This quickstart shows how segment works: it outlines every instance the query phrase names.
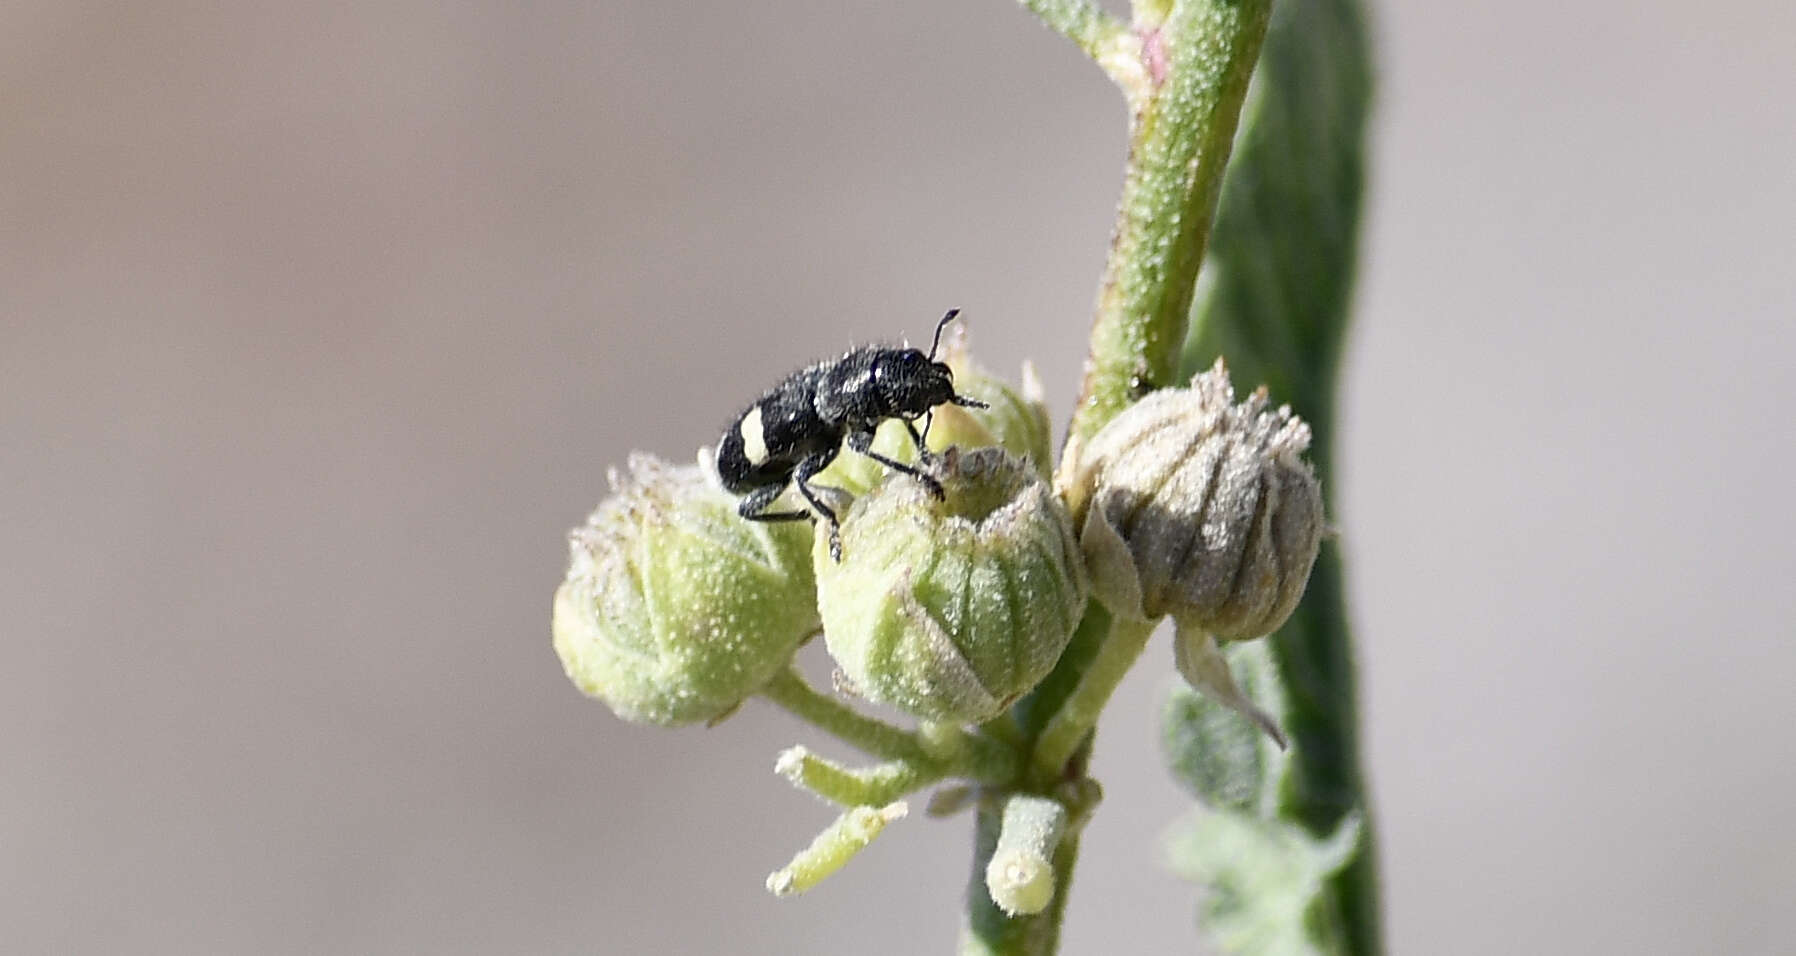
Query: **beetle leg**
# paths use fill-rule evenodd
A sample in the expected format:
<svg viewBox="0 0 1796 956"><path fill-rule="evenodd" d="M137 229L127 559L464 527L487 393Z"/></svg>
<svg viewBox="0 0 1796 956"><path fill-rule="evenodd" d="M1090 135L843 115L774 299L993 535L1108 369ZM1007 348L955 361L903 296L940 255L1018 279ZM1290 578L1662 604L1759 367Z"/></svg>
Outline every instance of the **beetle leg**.
<svg viewBox="0 0 1796 956"><path fill-rule="evenodd" d="M872 431L850 432L847 443L851 449L892 469L909 475L925 484L933 495L940 500L945 500L945 492L940 483L935 478L914 466L903 463L873 451L871 447L874 435ZM913 437L917 434L912 427ZM910 421L904 423L910 428Z"/></svg>
<svg viewBox="0 0 1796 956"><path fill-rule="evenodd" d="M919 452L919 460L926 463L933 457L926 444L926 438L933 421L933 409L926 411L924 416L925 424L920 434L912 420L903 419L905 427L912 438Z"/></svg>
<svg viewBox="0 0 1796 956"><path fill-rule="evenodd" d="M786 483L764 486L757 489L738 503L738 514L748 520L771 522L802 520L812 517L809 513L801 511L775 512L767 513L761 510L772 504L784 490Z"/></svg>
<svg viewBox="0 0 1796 956"><path fill-rule="evenodd" d="M839 447L832 447L809 456L800 461L795 470L794 481L800 493L811 506L829 525L831 557L840 562L839 523L835 512L821 501L808 483L809 479L827 467L838 453Z"/></svg>

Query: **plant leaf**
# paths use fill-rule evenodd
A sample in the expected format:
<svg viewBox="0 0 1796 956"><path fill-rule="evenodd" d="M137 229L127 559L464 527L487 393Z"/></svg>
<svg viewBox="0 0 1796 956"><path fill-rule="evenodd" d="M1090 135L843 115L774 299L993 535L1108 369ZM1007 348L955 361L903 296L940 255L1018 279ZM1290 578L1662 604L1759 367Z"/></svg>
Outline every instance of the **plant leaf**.
<svg viewBox="0 0 1796 956"><path fill-rule="evenodd" d="M1162 748L1171 772L1210 809L1268 815L1275 808L1277 793L1285 774L1288 756L1248 718L1224 702L1182 684L1170 692L1162 716ZM1281 713L1275 686L1276 677L1265 641L1229 645L1223 652L1242 692L1260 708L1276 717Z"/></svg>
<svg viewBox="0 0 1796 956"><path fill-rule="evenodd" d="M1353 855L1360 836L1357 816L1345 818L1337 832L1320 840L1298 825L1274 819L1259 819L1244 813L1199 811L1176 828L1170 842L1172 867L1182 876L1204 884L1203 924L1223 952L1267 956L1302 956L1338 952L1327 924L1329 913L1316 905L1327 883Z"/></svg>

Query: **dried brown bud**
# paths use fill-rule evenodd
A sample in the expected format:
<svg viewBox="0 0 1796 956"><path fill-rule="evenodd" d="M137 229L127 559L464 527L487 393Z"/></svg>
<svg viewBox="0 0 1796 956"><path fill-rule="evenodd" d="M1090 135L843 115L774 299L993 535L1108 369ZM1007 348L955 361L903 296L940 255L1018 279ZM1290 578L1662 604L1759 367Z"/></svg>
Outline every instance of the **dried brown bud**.
<svg viewBox="0 0 1796 956"><path fill-rule="evenodd" d="M1093 582L1093 592L1113 613L1142 621L1172 615L1183 626L1207 631L1223 641L1255 638L1274 631L1290 615L1303 591L1323 533L1321 489L1309 465L1300 458L1310 443L1310 428L1286 407L1270 410L1264 387L1236 405L1225 365L1221 362L1193 379L1190 388L1156 391L1112 420L1086 447L1068 494Z"/></svg>
<svg viewBox="0 0 1796 956"><path fill-rule="evenodd" d="M1156 391L1108 422L1085 449L1065 494L1077 525L1094 596L1117 616L1146 622L1170 615L1176 620L1175 664L1190 684L1253 719L1283 745L1277 722L1237 688L1217 642L1257 638L1278 629L1294 610L1306 586L1324 528L1319 481L1301 456L1311 441L1310 427L1284 406L1270 411L1264 386L1236 405L1225 365L1220 358L1212 369L1193 378L1190 388Z"/></svg>

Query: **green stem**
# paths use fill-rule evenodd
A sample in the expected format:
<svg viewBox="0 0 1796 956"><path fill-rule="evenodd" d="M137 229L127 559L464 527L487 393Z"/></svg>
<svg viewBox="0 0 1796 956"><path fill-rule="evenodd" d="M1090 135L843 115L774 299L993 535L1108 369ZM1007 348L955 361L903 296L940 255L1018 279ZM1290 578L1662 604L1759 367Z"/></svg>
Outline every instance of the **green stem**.
<svg viewBox="0 0 1796 956"><path fill-rule="evenodd" d="M1132 19L1138 29L1155 29L1171 15L1174 5L1173 0L1131 0Z"/></svg>
<svg viewBox="0 0 1796 956"><path fill-rule="evenodd" d="M1195 284L1246 90L1266 31L1271 0L1141 0L1135 5L1136 25L1127 29L1086 0L1023 0L1024 5L1091 55L1123 89L1132 114L1130 157L1091 334L1086 376L1061 461L1061 476L1071 475L1085 440L1148 389L1173 382ZM1152 625L1115 620L1092 656L1086 624L1102 627L1102 614L1093 612L1079 630L1087 639L1017 711L1023 729L1041 728L1032 756L1031 772L1042 785L1059 784L1070 769L1084 785L1081 751L1101 711L1154 630ZM998 845L1003 805L994 795L980 804L964 954L1050 955L1057 948L1081 827L1092 806L1069 807L1073 817L1054 850L1056 892L1046 911L1010 919L990 900L984 871Z"/></svg>
<svg viewBox="0 0 1796 956"><path fill-rule="evenodd" d="M1073 860L1056 849L1056 898L1045 911L1032 915L1009 917L993 900L986 884L987 868L999 845L1002 828L1004 801L996 799L982 800L977 815L975 854L966 892L968 923L963 933L960 950L962 956L1050 956L1056 951L1064 905L1065 881L1069 879Z"/></svg>
<svg viewBox="0 0 1796 956"><path fill-rule="evenodd" d="M775 676L761 691L762 695L798 717L868 753L890 760L904 760L923 765L933 764L919 738L913 733L861 714L842 703L815 690L792 668L788 667Z"/></svg>
<svg viewBox="0 0 1796 956"><path fill-rule="evenodd" d="M918 735L934 769L942 776L966 777L993 786L1007 785L1014 780L1021 765L1024 753L1022 745L996 739L984 734L971 734L955 724L924 724Z"/></svg>
<svg viewBox="0 0 1796 956"><path fill-rule="evenodd" d="M1108 636L1110 618L1100 602L1090 601L1087 606L1070 642L1052 671L1013 708L1020 731L1031 742L1077 688L1081 676L1094 658Z"/></svg>
<svg viewBox="0 0 1796 956"><path fill-rule="evenodd" d="M859 806L848 809L817 836L809 846L798 852L786 866L768 876L766 888L776 896L787 896L805 892L840 869L874 840L889 823L906 815L908 809L902 802L883 807Z"/></svg>
<svg viewBox="0 0 1796 956"><path fill-rule="evenodd" d="M989 785L1001 785L1015 779L1022 759L1019 749L983 735L970 735L956 727L932 728L933 739L927 740L921 735L862 714L811 687L792 667L777 674L761 691L762 695L801 719L866 752L893 762L882 772L895 775L891 779L913 780L912 790L946 777L964 777Z"/></svg>
<svg viewBox="0 0 1796 956"><path fill-rule="evenodd" d="M1110 632L1082 674L1076 687L1045 726L1037 739L1031 760L1032 775L1039 782L1045 784L1061 779L1067 764L1096 723L1104 707L1130 668L1139 657L1155 628L1155 623L1112 618Z"/></svg>
<svg viewBox="0 0 1796 956"><path fill-rule="evenodd" d="M887 804L940 778L942 774L935 768L921 767L910 761L899 760L861 769L850 768L818 756L800 745L781 753L776 763L775 770L797 786L833 803L846 807Z"/></svg>
<svg viewBox="0 0 1796 956"><path fill-rule="evenodd" d="M1047 911L1039 916L1054 930L1050 941L1053 946L1057 946L1060 928L1064 923L1066 907L1079 848L1081 822L1078 826L1069 827L1060 840L1054 853L1055 881L1055 891Z"/></svg>
<svg viewBox="0 0 1796 956"><path fill-rule="evenodd" d="M973 865L967 892L968 921L961 940L961 956L1050 956L1057 951L1083 827L1101 799L1101 789L1090 778L1054 787L1054 798L987 795L979 804ZM1053 895L1045 910L1034 914L1007 915L993 899L986 882L991 859L1006 845L1005 831L1016 825L1014 812L1007 828L1006 813L1018 808L1022 805L1053 803L1064 809L1052 851Z"/></svg>
<svg viewBox="0 0 1796 956"><path fill-rule="evenodd" d="M1062 459L1062 475L1075 465L1083 443L1111 418L1150 389L1171 384L1175 377L1197 277L1242 105L1267 26L1271 0L1177 0L1163 23L1143 34L1140 55L1151 88L1136 105L1129 162L1106 270L1100 287L1084 384Z"/></svg>
<svg viewBox="0 0 1796 956"><path fill-rule="evenodd" d="M1015 749L1021 749L1027 744L1014 712L1007 712L979 726L980 733L988 739Z"/></svg>

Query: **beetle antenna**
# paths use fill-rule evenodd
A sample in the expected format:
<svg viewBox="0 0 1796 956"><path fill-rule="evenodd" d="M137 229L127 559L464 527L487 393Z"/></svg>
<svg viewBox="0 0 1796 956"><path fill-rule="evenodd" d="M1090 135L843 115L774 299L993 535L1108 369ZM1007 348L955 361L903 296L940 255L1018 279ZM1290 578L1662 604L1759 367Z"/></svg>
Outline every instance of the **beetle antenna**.
<svg viewBox="0 0 1796 956"><path fill-rule="evenodd" d="M958 314L960 310L955 308L947 311L937 326L928 359L933 362L944 329Z"/></svg>

